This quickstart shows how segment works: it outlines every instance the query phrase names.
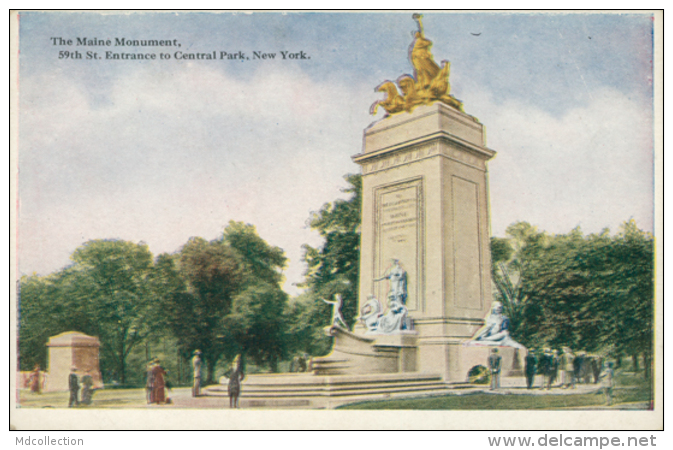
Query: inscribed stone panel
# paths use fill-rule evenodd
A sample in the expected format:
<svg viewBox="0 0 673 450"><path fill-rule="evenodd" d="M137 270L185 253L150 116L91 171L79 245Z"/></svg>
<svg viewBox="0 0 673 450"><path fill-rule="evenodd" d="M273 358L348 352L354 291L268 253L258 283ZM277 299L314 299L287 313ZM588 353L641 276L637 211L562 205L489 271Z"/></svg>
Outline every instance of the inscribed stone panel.
<svg viewBox="0 0 673 450"><path fill-rule="evenodd" d="M383 275L390 266L391 259L398 259L402 267L407 273L407 287L408 293L407 306L410 311L422 310L422 291L423 279L422 260L424 247L423 238L423 180L419 178L400 183L384 186L377 188L375 196L376 200L375 211L376 223L375 230L374 273L377 278ZM375 285L374 294L385 304L387 303L388 283L380 282Z"/></svg>

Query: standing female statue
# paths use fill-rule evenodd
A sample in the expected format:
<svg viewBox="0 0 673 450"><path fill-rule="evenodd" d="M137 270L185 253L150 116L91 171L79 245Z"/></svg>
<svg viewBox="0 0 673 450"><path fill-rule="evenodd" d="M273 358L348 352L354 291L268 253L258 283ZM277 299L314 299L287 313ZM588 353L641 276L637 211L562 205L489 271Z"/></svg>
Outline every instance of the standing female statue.
<svg viewBox="0 0 673 450"><path fill-rule="evenodd" d="M430 50L432 46L432 42L425 38L421 21L423 15L417 14L413 14L413 19L417 21L419 29L414 34L414 40L410 48L410 59L414 68L414 76L417 82L417 90L421 90L428 89L432 80L436 78L441 69L435 62L432 54Z"/></svg>

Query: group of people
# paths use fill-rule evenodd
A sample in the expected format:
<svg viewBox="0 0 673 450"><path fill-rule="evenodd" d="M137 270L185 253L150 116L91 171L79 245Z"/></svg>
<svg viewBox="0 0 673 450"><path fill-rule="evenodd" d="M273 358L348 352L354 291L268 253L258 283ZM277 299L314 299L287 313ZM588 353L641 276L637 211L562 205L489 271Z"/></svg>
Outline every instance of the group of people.
<svg viewBox="0 0 673 450"><path fill-rule="evenodd" d="M535 349L530 349L526 355L524 372L526 379L526 385L528 389L534 389L535 375L542 375L541 389L551 390L560 378L560 387L564 389L574 389L577 383L597 383L602 380L607 403L611 405L614 385L614 371L612 362L608 362L605 368L602 356L590 355L583 351L575 353L568 347L563 347L561 352L547 348L543 349L541 354L537 355ZM498 348L493 348L488 358L488 362L491 378L491 390L499 388L502 363L502 359L498 352Z"/></svg>
<svg viewBox="0 0 673 450"><path fill-rule="evenodd" d="M154 358L147 364L147 375L146 392L147 404L171 404L171 399L167 397L166 392L168 387L167 382L167 372L163 367L158 358Z"/></svg>
<svg viewBox="0 0 673 450"><path fill-rule="evenodd" d="M575 388L576 383L590 383L593 376L593 382L598 383L603 367L603 358L595 355L590 355L582 351L575 354L569 347L563 347L560 354L558 350L546 348L538 355L534 349L529 349L525 361L525 373L527 389L533 389L536 375L543 375L540 389L549 389L555 386L556 381L560 379L560 388Z"/></svg>
<svg viewBox="0 0 673 450"><path fill-rule="evenodd" d="M81 380L78 374L79 370L74 366L73 366L69 375L68 382L70 396L69 399L69 407L78 406L81 404L85 405L89 405L92 403L92 399L94 392L94 383L91 371L87 371L82 375ZM82 392L80 398L79 394L80 388Z"/></svg>

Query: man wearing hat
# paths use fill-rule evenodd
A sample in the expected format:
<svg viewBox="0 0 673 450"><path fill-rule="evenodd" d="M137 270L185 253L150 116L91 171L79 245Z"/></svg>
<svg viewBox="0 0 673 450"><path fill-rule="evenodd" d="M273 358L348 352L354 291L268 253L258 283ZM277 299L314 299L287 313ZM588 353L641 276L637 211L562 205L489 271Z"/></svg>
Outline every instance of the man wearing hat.
<svg viewBox="0 0 673 450"><path fill-rule="evenodd" d="M153 368L155 363L153 358L147 363L146 370L147 374L146 391L146 395L147 403L150 404L154 403L154 377Z"/></svg>
<svg viewBox="0 0 673 450"><path fill-rule="evenodd" d="M575 388L575 381L574 366L575 356L572 351L569 347L563 347L563 353L561 357L561 368L563 376L562 385L563 388Z"/></svg>
<svg viewBox="0 0 673 450"><path fill-rule="evenodd" d="M77 372L76 367L72 366L71 368L71 372L69 376L69 390L70 394L69 403L69 407L75 406L79 406L79 402L78 395L80 387L79 384L79 378L76 372Z"/></svg>
<svg viewBox="0 0 673 450"><path fill-rule="evenodd" d="M201 381L201 368L202 362L200 356L202 352L198 349L194 351L194 355L192 359L193 373L193 379L194 377L192 392L192 396L196 397L200 395Z"/></svg>
<svg viewBox="0 0 673 450"><path fill-rule="evenodd" d="M491 385L490 390L499 389L500 385L500 381L501 365L502 358L498 354L498 348L493 348L491 354L488 359L488 362L491 374Z"/></svg>
<svg viewBox="0 0 673 450"><path fill-rule="evenodd" d="M543 353L540 359L539 371L538 372L542 374L542 380L541 389L545 389L545 385L549 385L549 381L551 378L552 366L553 360L553 356L550 348L544 348Z"/></svg>
<svg viewBox="0 0 673 450"><path fill-rule="evenodd" d="M529 349L525 358L525 371L526 383L527 389L532 389L534 384L535 376L537 372L538 361L536 357L534 349Z"/></svg>

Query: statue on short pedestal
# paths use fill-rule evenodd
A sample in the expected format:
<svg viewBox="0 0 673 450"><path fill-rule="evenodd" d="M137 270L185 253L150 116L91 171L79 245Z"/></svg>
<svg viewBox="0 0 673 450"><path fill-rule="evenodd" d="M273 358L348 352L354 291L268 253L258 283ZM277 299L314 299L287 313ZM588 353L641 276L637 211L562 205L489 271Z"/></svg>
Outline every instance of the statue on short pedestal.
<svg viewBox="0 0 673 450"><path fill-rule="evenodd" d="M479 330L475 334L465 345L484 346L499 346L512 347L521 349L525 349L525 347L511 338L509 332L509 327L510 323L509 318L503 314L503 308L501 303L496 301L492 305L491 311L485 320L484 326Z"/></svg>

